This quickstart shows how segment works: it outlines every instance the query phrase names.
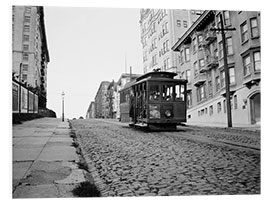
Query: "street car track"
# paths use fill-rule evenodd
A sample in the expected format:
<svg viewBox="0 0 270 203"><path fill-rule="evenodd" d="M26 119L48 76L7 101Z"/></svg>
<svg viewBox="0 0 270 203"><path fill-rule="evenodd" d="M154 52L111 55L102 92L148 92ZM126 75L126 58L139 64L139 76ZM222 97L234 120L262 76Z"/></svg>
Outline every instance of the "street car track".
<svg viewBox="0 0 270 203"><path fill-rule="evenodd" d="M260 147L252 145L242 144L244 143L238 143L217 139L208 138L204 136L200 136L192 135L191 133L187 134L183 134L183 132L179 132L179 130L176 135L176 133L168 132L164 132L163 131L164 135L178 137L179 139L179 137L197 142L199 142L212 145L216 145L220 147L230 147L235 149L244 150L248 150L256 153L260 153ZM185 133L187 133L186 131Z"/></svg>

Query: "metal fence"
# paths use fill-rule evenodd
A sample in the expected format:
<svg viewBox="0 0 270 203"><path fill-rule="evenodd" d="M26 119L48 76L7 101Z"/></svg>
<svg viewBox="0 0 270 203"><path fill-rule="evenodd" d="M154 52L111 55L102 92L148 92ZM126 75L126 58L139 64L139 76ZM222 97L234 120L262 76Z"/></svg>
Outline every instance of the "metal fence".
<svg viewBox="0 0 270 203"><path fill-rule="evenodd" d="M20 84L19 82L13 81L12 82L12 112L15 113L38 113L38 96L28 89Z"/></svg>

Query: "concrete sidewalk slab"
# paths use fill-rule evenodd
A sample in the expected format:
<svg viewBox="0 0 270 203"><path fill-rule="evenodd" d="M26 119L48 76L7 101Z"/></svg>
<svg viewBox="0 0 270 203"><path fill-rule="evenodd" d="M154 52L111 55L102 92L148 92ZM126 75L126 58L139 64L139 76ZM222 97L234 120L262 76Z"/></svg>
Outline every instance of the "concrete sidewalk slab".
<svg viewBox="0 0 270 203"><path fill-rule="evenodd" d="M13 165L13 171L12 176L13 174L13 179L18 180L23 179L25 175L27 171L28 171L30 167L33 163L33 161L25 161L23 162L14 162Z"/></svg>
<svg viewBox="0 0 270 203"><path fill-rule="evenodd" d="M85 181L84 173L82 169L78 169L77 163L80 160L75 148L72 146L73 140L70 136L69 122L63 122L59 119L51 118L45 118L25 122L22 124L13 126L13 177L13 198L47 198L51 197L55 198L60 197L73 197L72 190L81 182Z"/></svg>
<svg viewBox="0 0 270 203"><path fill-rule="evenodd" d="M22 145L26 144L31 145L37 145L35 144L45 145L48 141L50 137L24 137L26 138L19 140L21 141L16 144L14 144L15 146L18 145Z"/></svg>
<svg viewBox="0 0 270 203"><path fill-rule="evenodd" d="M49 184L47 185L37 185L20 187L16 189L13 195L13 198L54 198L58 197L58 192L57 187L53 184Z"/></svg>
<svg viewBox="0 0 270 203"><path fill-rule="evenodd" d="M29 147L23 148L14 148L13 146L13 161L35 161L37 159L41 152L43 148L43 145L41 148L40 146L36 148L27 148Z"/></svg>
<svg viewBox="0 0 270 203"><path fill-rule="evenodd" d="M79 161L79 159L76 153L76 151L74 147L67 146L53 145L49 146L49 145L44 148L44 149L37 159L37 161Z"/></svg>

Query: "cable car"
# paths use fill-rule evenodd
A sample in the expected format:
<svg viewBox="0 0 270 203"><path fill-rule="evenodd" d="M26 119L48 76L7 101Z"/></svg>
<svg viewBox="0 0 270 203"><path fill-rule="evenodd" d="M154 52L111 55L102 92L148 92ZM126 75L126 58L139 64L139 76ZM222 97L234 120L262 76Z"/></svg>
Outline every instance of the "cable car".
<svg viewBox="0 0 270 203"><path fill-rule="evenodd" d="M136 81L127 84L125 88L120 91L120 113L121 119L125 117L125 122L127 119L127 114L131 120L130 126L141 127L153 130L176 130L176 126L186 121L186 90L187 80L181 79L173 79L178 74L171 72L165 72L158 71L147 73L137 78Z"/></svg>

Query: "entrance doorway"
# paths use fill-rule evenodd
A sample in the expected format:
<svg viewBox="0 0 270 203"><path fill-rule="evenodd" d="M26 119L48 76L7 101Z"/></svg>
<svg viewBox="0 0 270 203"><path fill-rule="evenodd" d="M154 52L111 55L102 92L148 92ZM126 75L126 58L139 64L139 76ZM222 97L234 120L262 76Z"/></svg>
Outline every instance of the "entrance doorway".
<svg viewBox="0 0 270 203"><path fill-rule="evenodd" d="M254 94L251 98L250 96L251 112L251 124L259 124L261 119L261 112L260 105L261 107L260 97L260 93L258 93Z"/></svg>

